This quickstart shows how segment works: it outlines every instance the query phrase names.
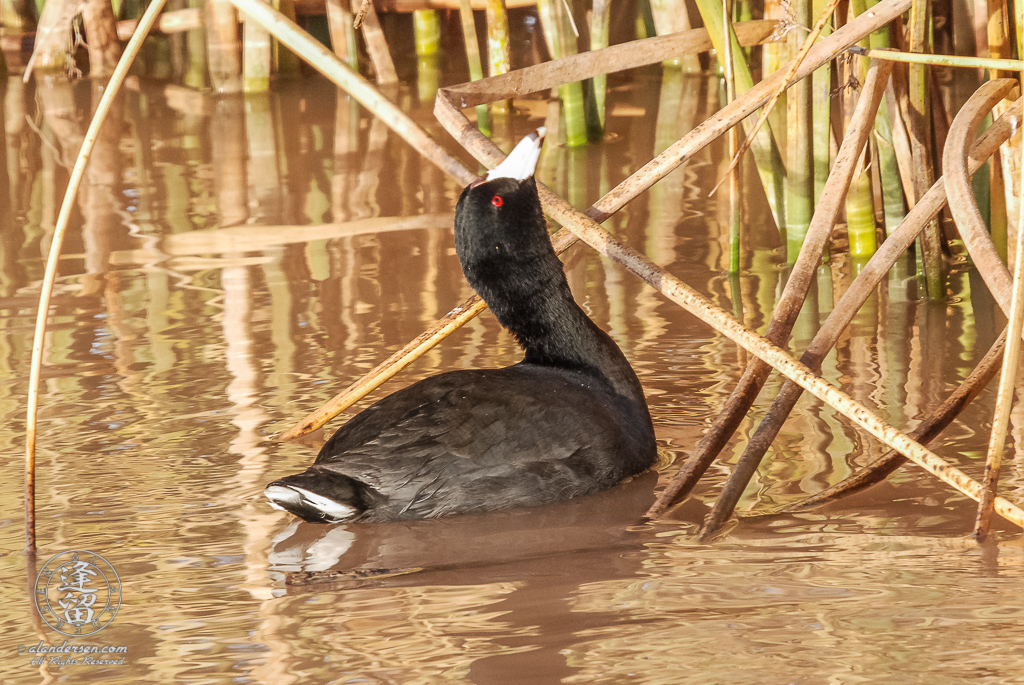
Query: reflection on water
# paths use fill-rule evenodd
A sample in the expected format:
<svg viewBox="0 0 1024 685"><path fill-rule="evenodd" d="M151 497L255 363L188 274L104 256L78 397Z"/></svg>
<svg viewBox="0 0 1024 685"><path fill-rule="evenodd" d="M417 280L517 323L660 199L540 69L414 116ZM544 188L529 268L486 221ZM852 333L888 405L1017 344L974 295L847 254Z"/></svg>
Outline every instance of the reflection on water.
<svg viewBox="0 0 1024 685"><path fill-rule="evenodd" d="M718 462L692 499L656 525L635 525L654 495L658 473L589 499L534 510L388 525L312 526L269 508L260 494L266 482L306 466L323 436L284 445L273 438L470 295L454 254L450 220L460 188L346 98L316 79L283 85L267 97L214 99L141 81L125 96L97 146L64 252L44 354L37 508L41 559L76 547L105 555L125 582L122 610L94 643L129 647L123 666L35 665L20 646L63 640L33 619L21 519L23 408L36 298L57 211L95 94L88 83L4 83L5 162L0 171L9 211L0 213L0 406L8 419L0 432L6 469L0 530L5 597L0 648L5 682L97 682L648 683L882 681L1007 681L1019 674L1024 552L1016 532L1005 528L984 548L964 540L974 516L965 499L910 468L840 505L798 516L745 518L714 546L695 545L690 538L729 469ZM946 303L926 303L899 268L864 307L823 367L823 374L898 426L910 428L968 373L1003 325L979 279L963 263L951 272ZM734 384L746 358L736 347L586 248L568 253L570 283L583 306L624 347L647 391L667 475L696 443ZM746 263L738 278L726 275L727 197L706 198L726 162L713 146L607 222L611 230L762 332L786 274L778 236L763 230L764 202L747 192ZM714 82L665 77L653 70L613 81L608 140L581 153L548 146L541 177L577 205L586 206L717 107ZM813 397L802 400L739 507L744 515L768 511L836 482L881 449ZM510 364L520 357L511 339L487 313L425 356L382 392L441 370ZM844 290L855 268L836 250L801 314L790 346L801 351ZM952 427L938 452L978 475L992 409L988 392ZM288 572L339 570L397 573L286 587ZM782 381L773 377L727 456L734 458ZM542 123L550 104L522 102L510 138ZM1024 499L1024 459L1008 457L1006 495ZM424 103L402 90L402 104L443 140ZM1024 431L1019 408L1010 420L1015 443Z"/></svg>

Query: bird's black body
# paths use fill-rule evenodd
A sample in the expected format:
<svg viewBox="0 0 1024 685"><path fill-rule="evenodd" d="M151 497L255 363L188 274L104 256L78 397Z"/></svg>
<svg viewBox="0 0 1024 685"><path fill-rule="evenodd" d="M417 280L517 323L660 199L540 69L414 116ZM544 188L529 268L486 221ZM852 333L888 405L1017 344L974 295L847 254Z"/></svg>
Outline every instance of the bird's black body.
<svg viewBox="0 0 1024 685"><path fill-rule="evenodd" d="M418 519L515 506L531 506L600 491L650 467L656 456L653 428L640 383L617 345L585 315L574 299L549 239L532 175L522 181L510 177L476 182L464 190L456 209L455 244L467 280L526 351L523 362L503 369L453 371L424 379L377 402L341 427L322 449L308 471L270 483L266 493L275 504L309 521ZM340 509L322 506L322 499L341 503Z"/></svg>

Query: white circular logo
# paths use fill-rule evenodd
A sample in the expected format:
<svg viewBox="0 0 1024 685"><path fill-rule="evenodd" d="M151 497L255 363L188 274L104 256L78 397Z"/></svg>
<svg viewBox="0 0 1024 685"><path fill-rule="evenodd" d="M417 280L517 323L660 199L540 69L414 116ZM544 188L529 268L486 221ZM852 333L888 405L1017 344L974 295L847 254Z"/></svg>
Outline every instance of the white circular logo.
<svg viewBox="0 0 1024 685"><path fill-rule="evenodd" d="M109 624L118 611L121 600L121 586L118 575L110 563L101 556L85 550L73 550L58 554L47 561L37 575L35 586L35 603L41 617L51 627L64 635L73 636L86 636L94 634Z"/></svg>

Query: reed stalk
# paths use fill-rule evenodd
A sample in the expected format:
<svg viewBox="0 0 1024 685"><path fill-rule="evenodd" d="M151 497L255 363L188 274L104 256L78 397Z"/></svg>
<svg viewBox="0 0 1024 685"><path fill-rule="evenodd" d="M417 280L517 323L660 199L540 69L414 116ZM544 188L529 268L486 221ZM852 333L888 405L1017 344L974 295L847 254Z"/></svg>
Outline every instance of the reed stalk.
<svg viewBox="0 0 1024 685"><path fill-rule="evenodd" d="M650 0L650 9L653 23L657 35L666 35L692 29L692 24L684 0ZM689 54L683 54L666 61L666 65L680 70L684 73L700 73L701 67L697 55Z"/></svg>
<svg viewBox="0 0 1024 685"><path fill-rule="evenodd" d="M27 552L34 553L36 546L35 515L35 464L38 423L39 386L41 374L43 347L46 334L48 317L61 249L75 203L76 197L101 129L132 63L142 46L143 41L152 28L166 0L153 0L146 10L135 33L125 48L96 107L72 170L53 232L42 283L34 333L26 413L26 476L25 499Z"/></svg>
<svg viewBox="0 0 1024 685"><path fill-rule="evenodd" d="M0 3L0 24L15 33L21 33L30 32L35 30L35 23L26 0L2 0Z"/></svg>
<svg viewBox="0 0 1024 685"><path fill-rule="evenodd" d="M352 69L358 69L358 56L355 31L353 24L353 16L349 8L349 0L326 0L326 8L329 32L333 49L336 55Z"/></svg>
<svg viewBox="0 0 1024 685"><path fill-rule="evenodd" d="M475 22L470 0L460 0L460 18L467 58L470 81L478 81L484 77ZM487 104L476 106L477 124L481 131L490 136L491 129Z"/></svg>
<svg viewBox="0 0 1024 685"><path fill-rule="evenodd" d="M422 57L434 56L438 53L441 35L440 20L438 11L429 9L417 9L412 12L415 50L417 56Z"/></svg>
<svg viewBox="0 0 1024 685"><path fill-rule="evenodd" d="M242 88L245 93L264 93L269 90L272 55L272 48L270 34L260 26L252 22L244 21L243 26L242 83Z"/></svg>
<svg viewBox="0 0 1024 685"><path fill-rule="evenodd" d="M853 53L872 58L906 63L972 69L1007 70L1020 70L1024 65L1021 60L954 55L942 55L926 53L913 53L901 52L893 49L872 44L872 48L852 47L847 50Z"/></svg>
<svg viewBox="0 0 1024 685"><path fill-rule="evenodd" d="M237 34L238 22L237 12L228 0L208 0L206 6L207 60L211 85L217 93L226 94L239 92L242 87L241 76L242 72L241 49Z"/></svg>
<svg viewBox="0 0 1024 685"><path fill-rule="evenodd" d="M896 228L906 215L906 208L894 143L889 111L887 107L881 107L878 111L875 124L876 146L879 165L879 177L881 185L885 233L890 232ZM870 54L885 53L891 42L890 27L885 27L871 33L868 40ZM867 0L867 7L870 8L877 4L877 0Z"/></svg>
<svg viewBox="0 0 1024 685"><path fill-rule="evenodd" d="M494 76L507 73L511 69L509 36L507 12L504 0L487 0L486 13L489 75ZM497 116L503 116L509 113L512 104L508 99L492 103L491 112Z"/></svg>
<svg viewBox="0 0 1024 685"><path fill-rule="evenodd" d="M600 74L587 81L589 85L589 93L587 114L588 134L591 140L600 140L604 135L605 129L607 81L606 75ZM590 50L595 51L609 47L609 27L611 0L593 0L589 23L590 37Z"/></svg>
<svg viewBox="0 0 1024 685"><path fill-rule="evenodd" d="M576 40L570 19L564 7L564 0L538 0L538 10L549 53L555 60L578 54ZM586 145L588 139L586 113L582 82L570 82L558 85L559 97L562 103L562 117L564 121L565 143L570 149Z"/></svg>
<svg viewBox="0 0 1024 685"><path fill-rule="evenodd" d="M428 102L432 100L440 84L440 72L438 67L439 49L441 34L439 14L437 10L427 9L417 9L412 12L415 50L417 57L417 89L418 97L421 102Z"/></svg>
<svg viewBox="0 0 1024 685"><path fill-rule="evenodd" d="M1024 329L1024 176L1016 180L1020 185L1015 260L1011 304L1007 328L1012 334L1008 339L1002 363L998 390L983 479L983 493L980 500L976 519L974 536L980 543L986 539L990 526L1001 468L1002 456L1005 446L1021 348L1021 336L1017 333ZM1018 10L1016 17L1018 24L1018 48L1021 44L1020 22L1024 19ZM1020 169L1024 169L1024 144L1020 144L1022 156ZM1020 74L1024 80L1024 69Z"/></svg>
<svg viewBox="0 0 1024 685"><path fill-rule="evenodd" d="M855 263L864 261L874 254L877 244L873 186L867 163L871 151L866 149L860 158L857 171L847 194L846 206L849 252ZM841 80L845 83L861 83L866 76L867 64L862 60L847 60L844 65L847 73ZM855 105L856 94L859 88L850 86L843 89L843 103L844 118L848 122ZM856 15L862 14L867 11L866 0L853 0L850 4L850 11ZM860 44L866 47L870 37L866 37Z"/></svg>
<svg viewBox="0 0 1024 685"><path fill-rule="evenodd" d="M908 86L908 129L914 166L913 174L917 195L921 196L935 180L930 155L931 124L928 76L924 65L913 63L909 65ZM930 299L936 300L943 299L945 292L945 278L940 229L937 220L932 220L927 225L922 235L921 245L927 291ZM914 0L910 16L910 52L930 52L930 13L928 0Z"/></svg>
<svg viewBox="0 0 1024 685"><path fill-rule="evenodd" d="M381 85L396 83L398 78L386 39L380 25L379 18L373 4L372 0L352 0L351 7L357 14L354 25L362 31L365 44L376 74L377 83ZM281 14L290 20L293 18Z"/></svg>
<svg viewBox="0 0 1024 685"><path fill-rule="evenodd" d="M814 209L814 167L812 97L812 79L804 79L793 84L787 94L787 134L786 141L788 154L786 183L787 191L786 216L787 260L792 264L796 261L808 229ZM812 0L793 0L791 7L795 21L802 25L810 25L812 21ZM791 32L788 37L788 45L792 60L800 59L803 36L797 32Z"/></svg>
<svg viewBox="0 0 1024 685"><path fill-rule="evenodd" d="M84 0L81 5L83 25L88 36L89 72L91 77L108 78L116 67L121 54L121 48L117 35L117 24L109 0Z"/></svg>
<svg viewBox="0 0 1024 685"><path fill-rule="evenodd" d="M811 76L812 86L812 142L814 189L814 204L816 205L826 182L830 170L831 124L831 115L832 63L830 61L818 68ZM815 16L820 16L825 7L825 0L813 0L812 10ZM827 22L822 29L821 36L826 37L831 34L831 28Z"/></svg>
<svg viewBox="0 0 1024 685"><path fill-rule="evenodd" d="M729 272L734 275L738 274L741 267L740 251L741 231L741 223L740 169L736 168L730 172L729 183ZM726 91L726 105L731 104L736 98L734 51L732 41L724 41L723 68ZM732 159L737 154L740 143L738 127L733 127L729 132L729 158ZM723 0L723 25L731 27L732 21L732 0ZM738 288L734 288L733 306L742 308L742 302Z"/></svg>

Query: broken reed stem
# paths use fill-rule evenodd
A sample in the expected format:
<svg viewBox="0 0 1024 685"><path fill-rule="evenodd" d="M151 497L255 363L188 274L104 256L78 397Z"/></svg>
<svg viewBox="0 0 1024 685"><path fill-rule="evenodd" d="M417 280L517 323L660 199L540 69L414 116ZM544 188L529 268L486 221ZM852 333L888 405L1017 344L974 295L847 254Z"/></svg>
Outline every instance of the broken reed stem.
<svg viewBox="0 0 1024 685"><path fill-rule="evenodd" d="M368 11L371 9L372 0L362 0L353 22L353 27L357 30L361 28Z"/></svg>
<svg viewBox="0 0 1024 685"><path fill-rule="evenodd" d="M62 244L70 219L77 193L84 177L85 170L105 119L135 57L141 48L143 41L153 26L166 0L153 0L146 10L115 68L95 110L70 177L55 225L42 283L33 341L27 404L26 429L26 483L25 490L26 550L34 553L36 545L35 524L35 450L37 441L39 388L42 363L43 346L47 327L47 322Z"/></svg>
<svg viewBox="0 0 1024 685"><path fill-rule="evenodd" d="M877 48L866 49L859 46L854 46L846 50L852 53L876 59L928 65L980 69L1014 70L1019 72L1024 66L1024 61L1019 60L947 55L940 55L925 53L911 53L903 52L893 49Z"/></svg>
<svg viewBox="0 0 1024 685"><path fill-rule="evenodd" d="M979 543L986 539L990 527L994 500L997 490L1015 386L1021 346L1021 337L1018 333L1024 322L1024 176L1018 179L1021 189L1019 206L1018 225L1013 284L1008 330L1014 333L1008 341L1003 359L983 481L983 493L979 503L974 535ZM1020 169L1024 169L1024 144L1021 144L1022 156ZM1012 183L1012 179L1006 179L1006 183Z"/></svg>
<svg viewBox="0 0 1024 685"><path fill-rule="evenodd" d="M1001 334L972 372L945 401L908 435L922 444L927 445L940 434L987 385L999 370L1004 354L1007 331L1005 327ZM826 504L861 491L884 480L898 468L907 462L907 458L895 450L891 450L838 483L792 505L784 507L780 512L791 512L802 511Z"/></svg>
<svg viewBox="0 0 1024 685"><path fill-rule="evenodd" d="M828 19L834 11L840 0L830 0L819 16L796 56L794 60L789 63L779 84L768 100L756 122L749 132L743 143L727 169L726 174L730 173L738 163L739 159L751 145L754 138L767 118L778 99L793 82L796 75ZM712 195L725 178L723 177L712 191Z"/></svg>

